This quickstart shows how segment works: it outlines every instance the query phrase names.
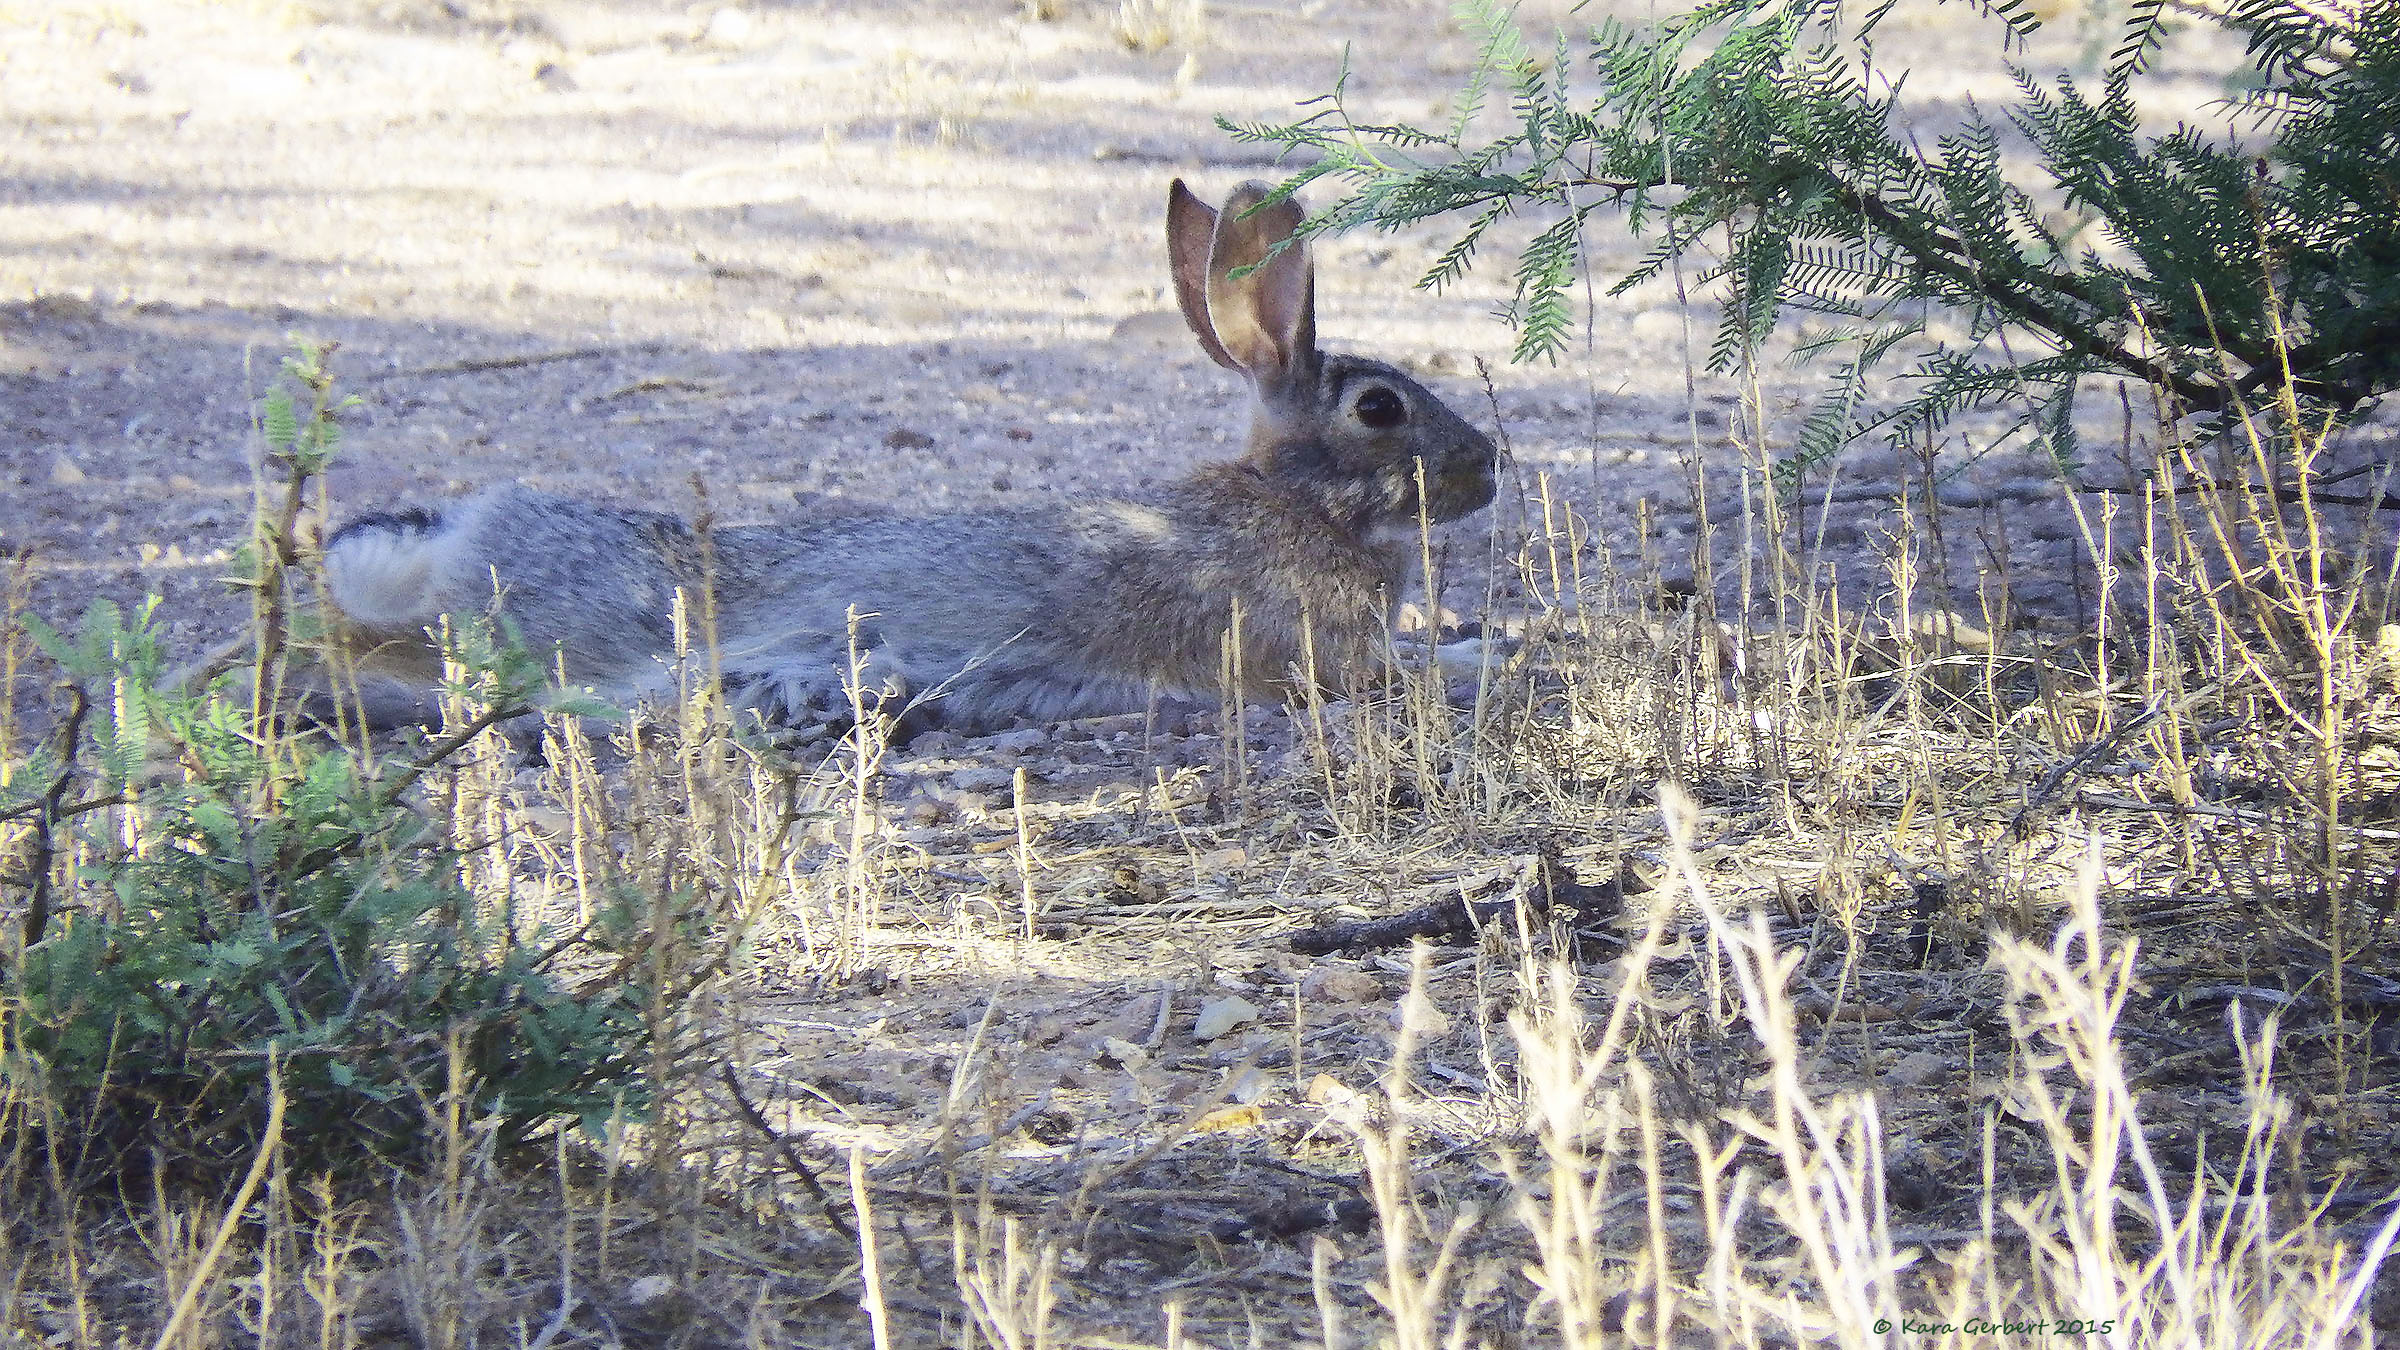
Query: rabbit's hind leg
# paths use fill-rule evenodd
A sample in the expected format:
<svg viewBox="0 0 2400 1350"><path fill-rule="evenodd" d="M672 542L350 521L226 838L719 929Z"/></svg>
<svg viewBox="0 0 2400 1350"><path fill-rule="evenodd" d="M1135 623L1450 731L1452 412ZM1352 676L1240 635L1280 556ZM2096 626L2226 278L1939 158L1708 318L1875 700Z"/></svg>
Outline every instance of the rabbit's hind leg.
<svg viewBox="0 0 2400 1350"><path fill-rule="evenodd" d="M1072 664L989 660L961 671L937 690L931 701L943 725L970 735L1000 730L1017 722L1054 723L1079 718L1141 712L1152 705L1154 695L1184 693L1120 674L1077 669Z"/></svg>
<svg viewBox="0 0 2400 1350"><path fill-rule="evenodd" d="M848 650L836 652L829 642L822 652L780 654L787 658L768 670L727 669L722 681L732 703L753 713L766 725L810 739L847 732L862 714L886 722L895 741L925 728L926 720L910 704L911 683L904 663L886 647L860 651L853 670Z"/></svg>

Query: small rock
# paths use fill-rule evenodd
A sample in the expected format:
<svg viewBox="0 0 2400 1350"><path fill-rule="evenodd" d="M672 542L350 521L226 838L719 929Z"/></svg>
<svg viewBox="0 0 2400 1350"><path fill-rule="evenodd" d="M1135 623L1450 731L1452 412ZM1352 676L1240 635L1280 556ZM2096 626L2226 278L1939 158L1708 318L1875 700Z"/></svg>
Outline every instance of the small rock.
<svg viewBox="0 0 2400 1350"><path fill-rule="evenodd" d="M949 755L957 749L960 739L953 731L931 730L920 734L911 740L908 748L910 756L925 757L937 757Z"/></svg>
<svg viewBox="0 0 2400 1350"><path fill-rule="evenodd" d="M978 816L990 811L992 799L984 792L970 790L946 783L929 783L922 789L924 794L960 815Z"/></svg>
<svg viewBox="0 0 2400 1350"><path fill-rule="evenodd" d="M1368 972L1350 968L1330 967L1311 971L1301 982L1302 997L1318 1002L1353 1003L1373 1000L1381 995L1381 983Z"/></svg>
<svg viewBox="0 0 2400 1350"><path fill-rule="evenodd" d="M1099 1046L1100 1058L1111 1061L1127 1069L1139 1069L1147 1063L1149 1055L1141 1046L1122 1038L1111 1036L1102 1039Z"/></svg>
<svg viewBox="0 0 2400 1350"><path fill-rule="evenodd" d="M1407 1022L1413 1022L1414 1033L1422 1040L1431 1041L1438 1040L1449 1034L1452 1027L1451 1019L1427 1000L1419 998L1409 1001L1414 1004L1413 1015L1405 1009L1395 1009L1391 1018L1396 1028Z"/></svg>
<svg viewBox="0 0 2400 1350"><path fill-rule="evenodd" d="M1134 998L1094 1029L1103 1043L1109 1038L1149 1041L1160 1022L1160 993L1152 992Z"/></svg>
<svg viewBox="0 0 2400 1350"><path fill-rule="evenodd" d="M1264 1111L1256 1105L1241 1104L1216 1108L1206 1113L1192 1125L1195 1132L1205 1133L1258 1128L1265 1121Z"/></svg>
<svg viewBox="0 0 2400 1350"><path fill-rule="evenodd" d="M1258 1007L1237 994L1212 1000L1204 1004L1194 1022L1194 1038L1203 1041L1213 1041L1235 1029L1256 1020L1260 1014Z"/></svg>
<svg viewBox="0 0 2400 1350"><path fill-rule="evenodd" d="M1051 733L1045 729L1025 728L995 734L983 738L984 744L997 752L1005 754L1024 754L1044 748L1050 741Z"/></svg>
<svg viewBox="0 0 2400 1350"><path fill-rule="evenodd" d="M1884 1079L1893 1085L1911 1088L1924 1087L1946 1076L1949 1064L1943 1057L1928 1051L1919 1050L1904 1056L1885 1071Z"/></svg>
<svg viewBox="0 0 2400 1350"><path fill-rule="evenodd" d="M1306 1100L1315 1105L1336 1105L1355 1100L1358 1094L1347 1086L1328 1074L1320 1072L1311 1079L1305 1091Z"/></svg>
<svg viewBox="0 0 2400 1350"><path fill-rule="evenodd" d="M1036 1113L1021 1126L1025 1134L1039 1144L1051 1147L1063 1146L1073 1141L1077 1135L1079 1127L1075 1117L1066 1111L1055 1108Z"/></svg>
<svg viewBox="0 0 2400 1350"><path fill-rule="evenodd" d="M883 437L883 443L887 448L902 449L924 449L933 447L937 442L932 436L917 430L903 427L892 430Z"/></svg>
<svg viewBox="0 0 2400 1350"><path fill-rule="evenodd" d="M673 1278L662 1275L650 1275L636 1279L627 1286L624 1296L627 1303L636 1309L648 1307L676 1293L676 1286Z"/></svg>
<svg viewBox="0 0 2400 1350"><path fill-rule="evenodd" d="M60 454L54 460L49 477L52 485L60 487L75 487L83 485L89 480L87 474L67 456Z"/></svg>
<svg viewBox="0 0 2400 1350"><path fill-rule="evenodd" d="M979 767L961 770L951 775L951 785L961 791L978 793L1005 794L1012 792L1014 775L1010 769L994 767Z"/></svg>

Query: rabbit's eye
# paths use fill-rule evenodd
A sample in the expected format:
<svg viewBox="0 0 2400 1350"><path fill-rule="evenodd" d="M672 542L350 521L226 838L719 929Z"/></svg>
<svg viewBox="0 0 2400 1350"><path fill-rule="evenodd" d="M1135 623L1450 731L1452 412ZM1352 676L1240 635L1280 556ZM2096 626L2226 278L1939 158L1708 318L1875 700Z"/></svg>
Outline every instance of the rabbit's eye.
<svg viewBox="0 0 2400 1350"><path fill-rule="evenodd" d="M1354 415L1369 428L1383 430L1398 426L1406 417L1406 404L1399 394L1388 388L1378 386L1370 388L1360 395L1354 405Z"/></svg>

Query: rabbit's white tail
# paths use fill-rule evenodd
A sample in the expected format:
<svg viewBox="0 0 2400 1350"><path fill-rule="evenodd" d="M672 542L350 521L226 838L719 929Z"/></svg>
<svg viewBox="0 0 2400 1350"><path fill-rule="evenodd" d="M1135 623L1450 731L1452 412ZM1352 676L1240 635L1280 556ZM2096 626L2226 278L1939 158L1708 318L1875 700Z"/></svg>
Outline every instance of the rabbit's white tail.
<svg viewBox="0 0 2400 1350"><path fill-rule="evenodd" d="M366 516L344 525L324 545L324 572L334 604L349 620L368 630L417 633L437 620L447 606L446 580L455 573L463 532L449 527L440 515L422 509Z"/></svg>

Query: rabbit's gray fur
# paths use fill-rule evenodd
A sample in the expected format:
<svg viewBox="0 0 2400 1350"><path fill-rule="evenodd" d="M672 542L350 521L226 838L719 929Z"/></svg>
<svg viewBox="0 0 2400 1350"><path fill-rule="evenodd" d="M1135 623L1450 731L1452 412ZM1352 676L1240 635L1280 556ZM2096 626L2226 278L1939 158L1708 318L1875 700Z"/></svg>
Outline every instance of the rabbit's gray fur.
<svg viewBox="0 0 2400 1350"><path fill-rule="evenodd" d="M1245 183L1214 213L1176 182L1169 196L1169 248L1180 304L1205 352L1249 378L1257 396L1247 454L1203 469L1148 500L1082 499L1026 510L715 529L705 539L680 519L504 486L436 511L412 510L357 519L326 541L326 571L341 635L365 668L423 692L436 674L425 632L443 616L499 608L531 649L558 653L571 680L626 698L665 687L676 591L689 595L696 643L704 594L713 596L718 658L731 694L775 720L847 709L853 609L865 679L886 695L913 694L938 722L969 729L1140 710L1157 694L1210 695L1222 685L1222 642L1239 598L1241 683L1255 695L1277 693L1311 650L1321 678L1340 684L1375 670L1387 607L1407 574L1419 517L1419 458L1432 520L1452 520L1487 505L1494 493L1495 446L1428 391L1385 363L1316 351L1309 255L1291 236L1302 215L1289 200L1260 207L1267 190ZM369 715L421 715L421 692Z"/></svg>

